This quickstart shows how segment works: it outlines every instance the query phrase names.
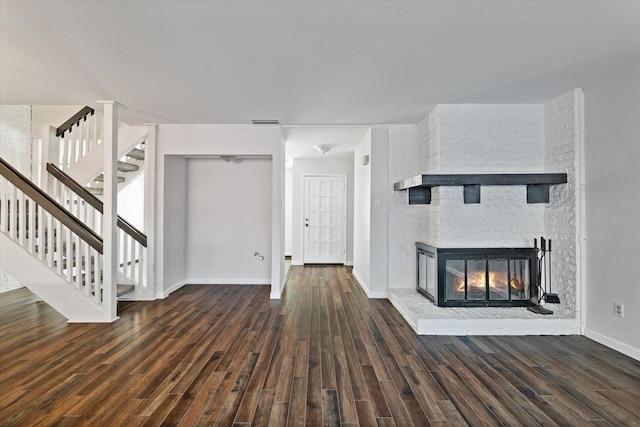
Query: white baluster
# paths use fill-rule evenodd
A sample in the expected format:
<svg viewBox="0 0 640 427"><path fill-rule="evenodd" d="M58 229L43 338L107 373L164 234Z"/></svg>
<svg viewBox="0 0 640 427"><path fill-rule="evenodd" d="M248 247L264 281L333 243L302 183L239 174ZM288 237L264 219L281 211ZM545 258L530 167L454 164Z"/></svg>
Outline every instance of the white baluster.
<svg viewBox="0 0 640 427"><path fill-rule="evenodd" d="M25 247L25 228L26 222L25 201L25 197L23 191L17 190L17 202L16 206L18 214L17 220L18 224L17 236L20 246Z"/></svg>
<svg viewBox="0 0 640 427"><path fill-rule="evenodd" d="M72 282L73 278L72 271L73 273L73 254L72 233L69 227L65 227L65 244L66 270L66 277L68 282Z"/></svg>
<svg viewBox="0 0 640 427"><path fill-rule="evenodd" d="M84 269L83 267L84 275L84 289L83 291L86 297L89 295L90 289L92 268L91 255L91 248L89 244L83 244L84 250Z"/></svg>
<svg viewBox="0 0 640 427"><path fill-rule="evenodd" d="M56 240L55 253L57 265L57 271L60 276L64 275L63 274L63 259L64 255L63 244L63 227L60 222L56 220L55 223Z"/></svg>
<svg viewBox="0 0 640 427"><path fill-rule="evenodd" d="M69 167L73 166L74 165L76 161L77 149L77 144L78 126L76 126L75 130L69 134L70 138L70 152Z"/></svg>
<svg viewBox="0 0 640 427"><path fill-rule="evenodd" d="M26 207L28 208L27 235L28 238L27 243L27 249L29 253L33 254L35 245L36 237L36 223L37 207L35 202L30 199L26 199Z"/></svg>
<svg viewBox="0 0 640 427"><path fill-rule="evenodd" d="M121 250L121 270L122 274L126 276L127 274L128 248L128 240L129 236L125 233L120 230L118 233L119 237L119 241L120 245L119 246Z"/></svg>
<svg viewBox="0 0 640 427"><path fill-rule="evenodd" d="M9 191L9 227L10 227L9 231L9 235L13 241L16 239L17 225L17 191L16 187L10 184Z"/></svg>
<svg viewBox="0 0 640 427"><path fill-rule="evenodd" d="M145 249L140 243L138 246L139 255L138 258L138 262L137 279L136 281L138 286L146 286L145 277L144 278L145 270Z"/></svg>
<svg viewBox="0 0 640 427"><path fill-rule="evenodd" d="M82 287L83 273L82 257L84 253L83 249L84 243L79 236L75 235L76 241L76 247L74 252L75 258L74 256L75 262L75 284L77 289L81 290Z"/></svg>
<svg viewBox="0 0 640 427"><path fill-rule="evenodd" d="M44 209L38 205L38 249L38 258L42 261L46 261L45 254L45 249L46 241L45 234L46 236L45 229L45 222L46 218Z"/></svg>
<svg viewBox="0 0 640 427"><path fill-rule="evenodd" d="M94 255L96 260L95 265L95 270L94 301L100 305L102 301L103 275L103 256L96 251L98 250L94 250Z"/></svg>
<svg viewBox="0 0 640 427"><path fill-rule="evenodd" d="M130 260L131 262L129 272L129 276L131 279L135 279L135 275L134 272L136 259L135 252L135 245L137 242L131 236L130 238Z"/></svg>
<svg viewBox="0 0 640 427"><path fill-rule="evenodd" d="M83 158L86 154L87 150L87 142L86 137L87 129L88 125L86 117L82 121L82 129L80 137L80 147L79 158Z"/></svg>
<svg viewBox="0 0 640 427"><path fill-rule="evenodd" d="M47 213L47 258L47 263L50 268L54 268L54 259L56 252L54 244L54 238L55 224L54 219L51 214Z"/></svg>
<svg viewBox="0 0 640 427"><path fill-rule="evenodd" d="M0 231L5 232L7 231L8 223L8 218L7 189L8 181L0 176Z"/></svg>
<svg viewBox="0 0 640 427"><path fill-rule="evenodd" d="M94 147L95 127L95 113L94 115L89 117L88 119L87 144L87 154L92 151Z"/></svg>

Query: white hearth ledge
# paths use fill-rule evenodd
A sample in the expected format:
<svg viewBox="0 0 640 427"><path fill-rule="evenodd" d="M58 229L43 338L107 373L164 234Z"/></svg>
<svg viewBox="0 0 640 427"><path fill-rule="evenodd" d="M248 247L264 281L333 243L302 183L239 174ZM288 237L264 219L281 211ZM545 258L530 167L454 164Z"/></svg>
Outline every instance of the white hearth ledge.
<svg viewBox="0 0 640 427"><path fill-rule="evenodd" d="M552 315L545 316L533 313L522 307L449 307L445 308L436 306L430 301L412 289L389 289L388 298L391 303L401 314L418 335L453 335L457 336L476 335L580 335L580 323L578 319Z"/></svg>

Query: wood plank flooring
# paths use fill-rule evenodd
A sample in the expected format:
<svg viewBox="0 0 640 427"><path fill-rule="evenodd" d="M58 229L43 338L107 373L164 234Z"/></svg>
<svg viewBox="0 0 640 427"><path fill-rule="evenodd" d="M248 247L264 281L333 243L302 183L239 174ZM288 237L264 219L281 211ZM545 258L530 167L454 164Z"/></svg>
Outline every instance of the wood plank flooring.
<svg viewBox="0 0 640 427"><path fill-rule="evenodd" d="M640 363L583 337L486 337L416 336L387 300L368 300L345 266L293 267L283 300L270 302L268 286L185 286L162 301L120 303L119 320L112 324L66 324L65 319L23 289L0 295L0 426L71 425L86 426L235 425L294 426L311 425L376 426L481 425L602 425L623 426L640 425Z"/></svg>

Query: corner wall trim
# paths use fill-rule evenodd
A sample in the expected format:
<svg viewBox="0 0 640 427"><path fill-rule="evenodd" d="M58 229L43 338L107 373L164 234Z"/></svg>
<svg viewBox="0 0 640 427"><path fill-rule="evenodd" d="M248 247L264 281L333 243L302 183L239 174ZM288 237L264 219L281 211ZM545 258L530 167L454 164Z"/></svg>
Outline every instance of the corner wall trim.
<svg viewBox="0 0 640 427"><path fill-rule="evenodd" d="M600 333L590 329L586 327L585 332L585 336L601 344L626 355L636 360L640 361L640 349L634 347L615 339L606 336Z"/></svg>
<svg viewBox="0 0 640 427"><path fill-rule="evenodd" d="M169 296L169 295L182 287L186 284L185 280L178 282L171 286L166 290L162 292L159 292L155 294L156 299L164 299Z"/></svg>
<svg viewBox="0 0 640 427"><path fill-rule="evenodd" d="M389 298L387 292L370 292L358 274L356 270L352 270L352 274L369 299L385 299Z"/></svg>

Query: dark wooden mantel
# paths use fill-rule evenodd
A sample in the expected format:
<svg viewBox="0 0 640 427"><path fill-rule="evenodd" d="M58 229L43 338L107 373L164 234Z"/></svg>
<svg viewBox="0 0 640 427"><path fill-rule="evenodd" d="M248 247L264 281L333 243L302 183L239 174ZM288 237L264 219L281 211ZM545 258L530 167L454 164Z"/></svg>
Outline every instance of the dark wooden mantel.
<svg viewBox="0 0 640 427"><path fill-rule="evenodd" d="M549 185L563 184L567 182L567 173L524 173L522 174L423 174L395 183L394 190L399 191L408 190L408 204L429 204L431 200L431 188L441 186L464 186L464 204L475 203L480 203L480 186L498 186L527 185L527 203L549 203Z"/></svg>

